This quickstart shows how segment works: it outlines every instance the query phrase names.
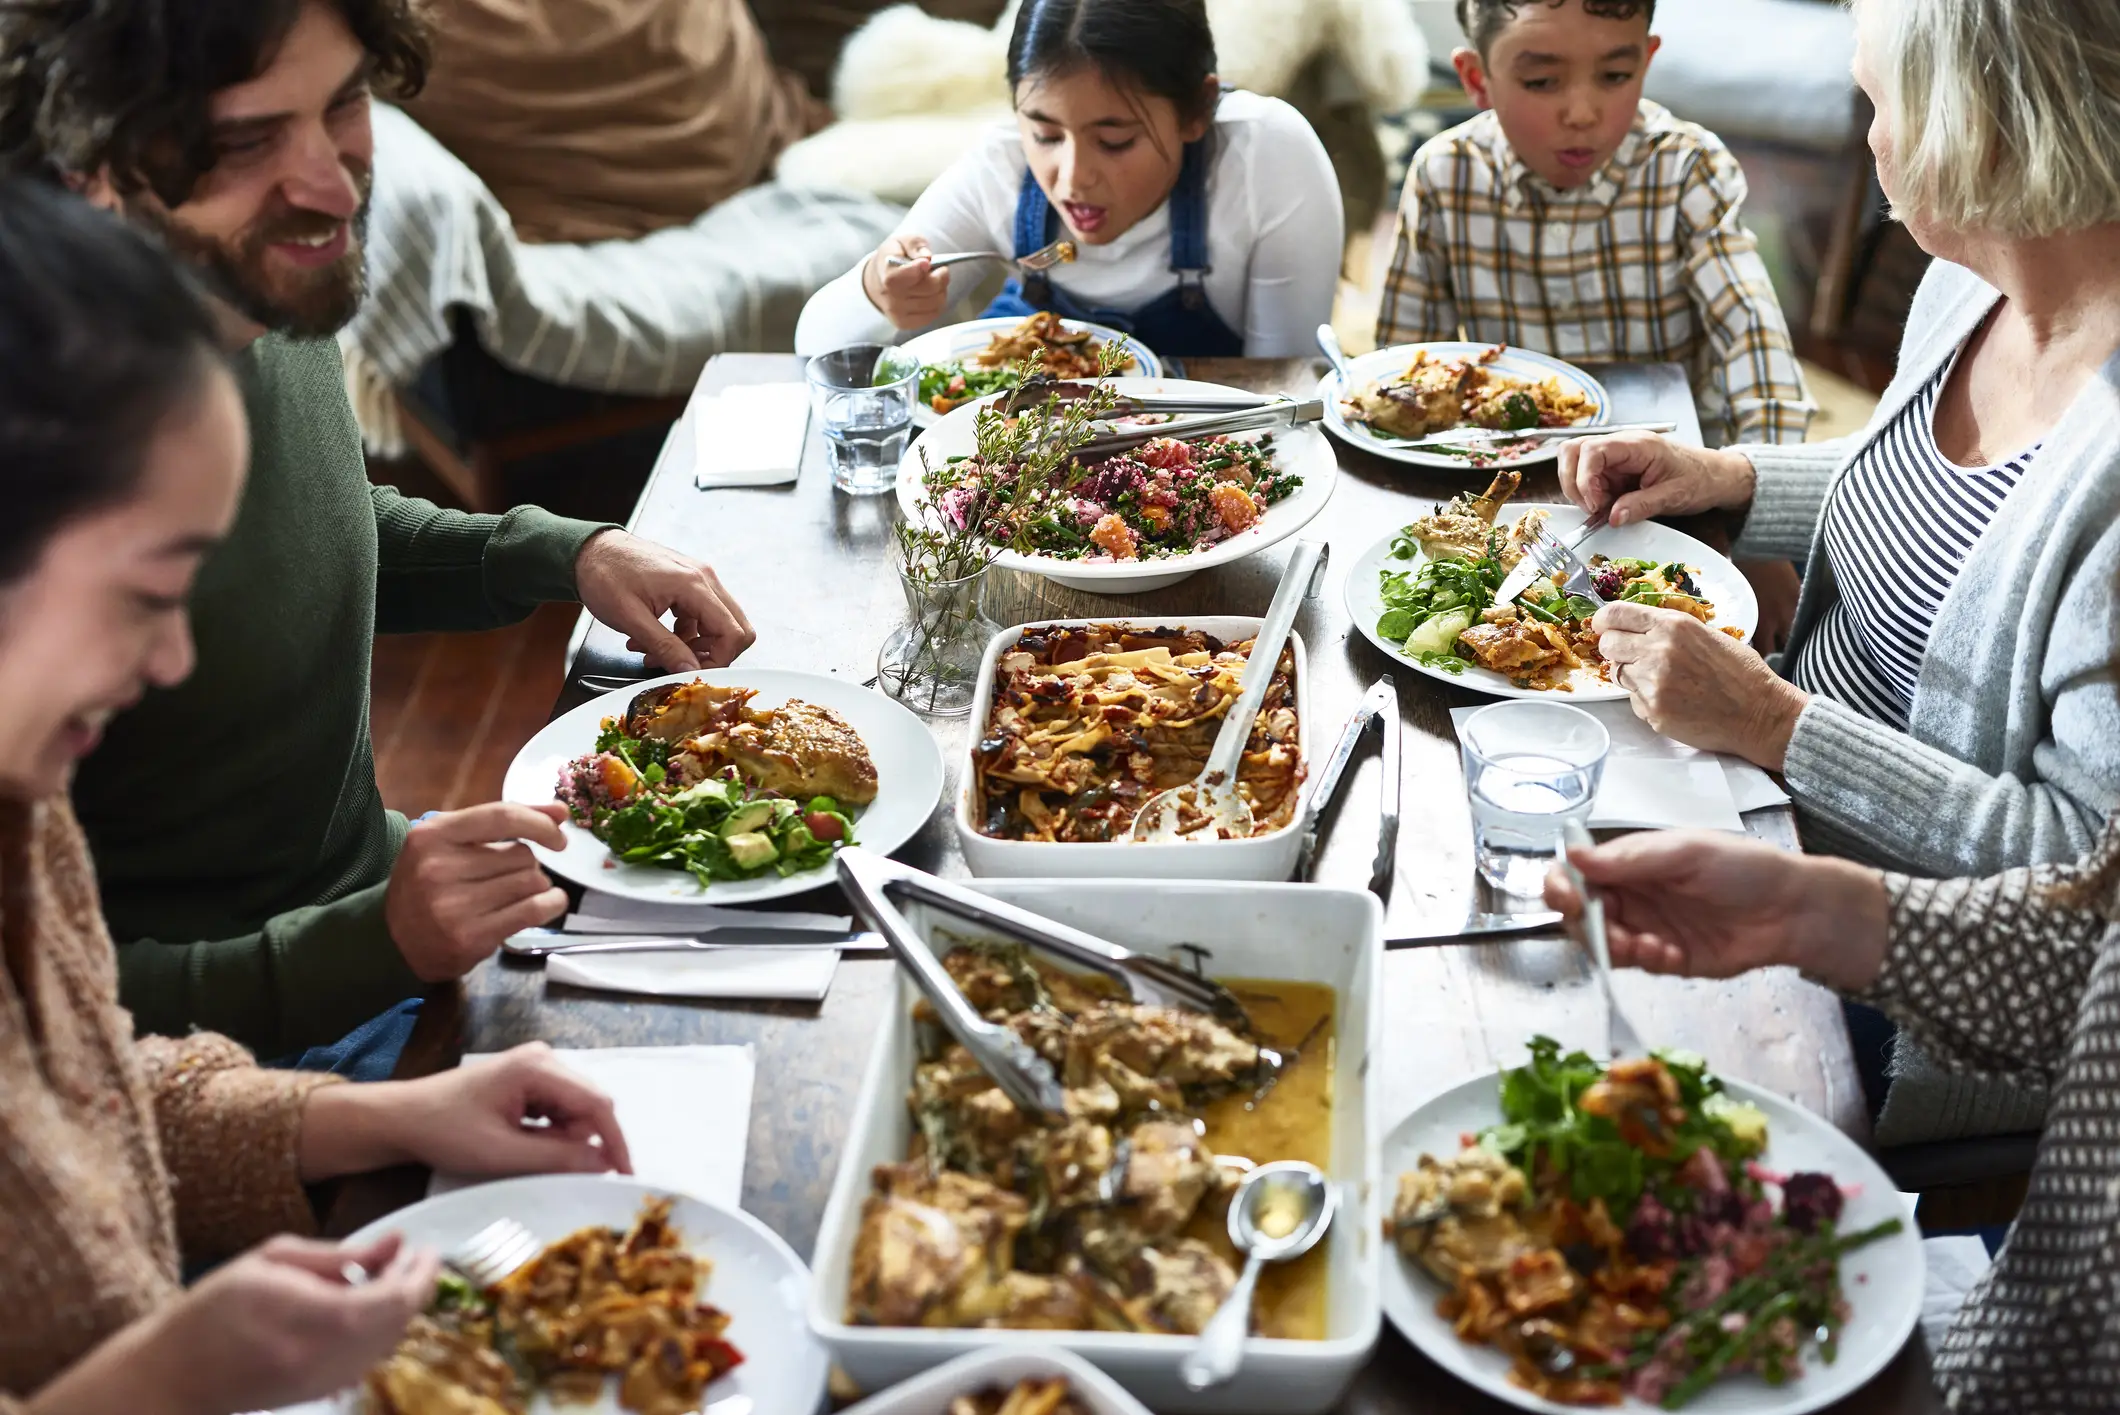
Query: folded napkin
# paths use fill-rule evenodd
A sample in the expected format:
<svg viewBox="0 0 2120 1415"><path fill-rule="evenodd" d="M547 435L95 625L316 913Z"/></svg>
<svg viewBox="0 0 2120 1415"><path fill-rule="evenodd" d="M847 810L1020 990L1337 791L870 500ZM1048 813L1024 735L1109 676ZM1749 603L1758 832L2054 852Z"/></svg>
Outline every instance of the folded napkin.
<svg viewBox="0 0 2120 1415"><path fill-rule="evenodd" d="M638 1180L734 1209L739 1206L755 1071L753 1052L749 1046L674 1046L645 1048L563 1049L558 1052L561 1063L611 1096ZM430 1182L430 1196L480 1182L437 1173ZM463 1063L471 1066L489 1059L488 1054L468 1054Z"/></svg>
<svg viewBox="0 0 2120 1415"><path fill-rule="evenodd" d="M837 947L765 946L760 947L647 953L616 953L581 956L554 955L546 960L546 981L586 988L657 996L749 1000L822 1001L829 989L840 959Z"/></svg>
<svg viewBox="0 0 2120 1415"><path fill-rule="evenodd" d="M1743 831L1742 812L1788 802L1789 798L1764 771L1738 759L1689 747L1657 734L1623 701L1564 703L1595 716L1606 728L1612 743L1588 825L1601 829L1710 829L1738 832ZM1478 707L1452 709L1453 726L1459 728Z"/></svg>
<svg viewBox="0 0 2120 1415"><path fill-rule="evenodd" d="M696 400L689 411L695 443L695 485L701 489L776 485L796 482L808 434L810 396L806 383L773 383L735 387Z"/></svg>

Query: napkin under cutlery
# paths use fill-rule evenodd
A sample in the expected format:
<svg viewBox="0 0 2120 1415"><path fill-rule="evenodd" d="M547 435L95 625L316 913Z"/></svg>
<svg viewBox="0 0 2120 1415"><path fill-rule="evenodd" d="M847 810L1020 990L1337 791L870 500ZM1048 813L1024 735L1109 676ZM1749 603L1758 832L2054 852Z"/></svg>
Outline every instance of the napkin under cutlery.
<svg viewBox="0 0 2120 1415"><path fill-rule="evenodd" d="M672 1046L635 1048L559 1049L561 1063L611 1096L638 1180L733 1209L739 1206L756 1064L750 1046ZM429 1195L440 1194L481 1181L436 1173L430 1182ZM465 1065L481 1064L491 1055L475 1053L462 1058Z"/></svg>
<svg viewBox="0 0 2120 1415"><path fill-rule="evenodd" d="M671 952L554 954L545 959L547 983L654 996L819 1002L829 990L841 954L838 946L768 945ZM583 939L693 935L716 928L847 930L851 917L632 900L591 891L586 892L579 910L563 923L563 933L583 935ZM512 952L551 943L550 930L533 930L507 941Z"/></svg>

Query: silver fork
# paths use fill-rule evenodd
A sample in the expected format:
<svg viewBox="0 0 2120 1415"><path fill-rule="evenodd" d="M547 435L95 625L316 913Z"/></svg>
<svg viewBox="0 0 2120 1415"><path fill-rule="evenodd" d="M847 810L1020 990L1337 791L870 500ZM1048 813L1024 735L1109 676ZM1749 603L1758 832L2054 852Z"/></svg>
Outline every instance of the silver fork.
<svg viewBox="0 0 2120 1415"><path fill-rule="evenodd" d="M1627 1055L1645 1055L1648 1049L1619 1003L1615 988L1604 914L1604 901L1589 889L1581 873L1568 857L1568 848L1588 848L1595 843L1583 822L1571 820L1563 827L1563 846L1557 853L1558 860L1582 899L1584 931L1607 1003L1609 1058L1615 1060Z"/></svg>
<svg viewBox="0 0 2120 1415"><path fill-rule="evenodd" d="M1541 534L1527 544L1526 553L1541 572L1555 580L1566 595L1585 597L1601 607L1607 602L1597 590L1593 573L1572 548L1546 534Z"/></svg>
<svg viewBox="0 0 2120 1415"><path fill-rule="evenodd" d="M1023 272L1036 272L1076 260L1077 246L1072 240L1064 239L1052 243L1019 259L1011 256L993 252L958 252L930 256L927 262L930 269L940 269L967 262L990 260L1013 264ZM891 255L885 263L891 268L902 268L917 263L913 258Z"/></svg>
<svg viewBox="0 0 2120 1415"><path fill-rule="evenodd" d="M480 1291L493 1287L532 1261L543 1251L544 1245L518 1221L505 1217L494 1221L467 1240L455 1246L443 1255L442 1264L458 1273Z"/></svg>

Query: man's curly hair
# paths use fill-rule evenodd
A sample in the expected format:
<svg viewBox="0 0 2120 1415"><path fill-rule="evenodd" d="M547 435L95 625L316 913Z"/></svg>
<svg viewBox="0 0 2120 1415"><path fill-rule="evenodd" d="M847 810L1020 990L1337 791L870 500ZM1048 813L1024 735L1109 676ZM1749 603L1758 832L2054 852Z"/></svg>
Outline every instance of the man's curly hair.
<svg viewBox="0 0 2120 1415"><path fill-rule="evenodd" d="M182 203L215 161L208 114L211 94L262 74L296 20L304 0L0 0L0 174L37 174L57 179L106 171L120 191L151 190L169 207ZM429 34L421 0L331 0L372 60L375 89L385 97L408 98L422 87L430 58Z"/></svg>
<svg viewBox="0 0 2120 1415"><path fill-rule="evenodd" d="M1457 18L1473 49L1485 59L1494 39L1525 7L1537 5L1559 8L1570 0L1456 0ZM1626 20L1645 15L1653 25L1656 0L1579 0L1585 12L1595 17Z"/></svg>

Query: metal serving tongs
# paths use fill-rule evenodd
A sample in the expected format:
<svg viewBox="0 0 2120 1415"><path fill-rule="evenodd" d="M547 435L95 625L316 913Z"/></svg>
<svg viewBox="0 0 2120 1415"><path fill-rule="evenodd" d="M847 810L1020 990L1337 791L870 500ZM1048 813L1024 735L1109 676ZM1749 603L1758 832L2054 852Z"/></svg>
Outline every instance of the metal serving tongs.
<svg viewBox="0 0 2120 1415"><path fill-rule="evenodd" d="M1050 1066L1013 1032L985 1020L968 1003L944 967L899 908L903 901L916 901L1116 981L1137 1004L1191 1009L1249 1027L1242 1004L1224 987L1163 960L1129 950L1098 937L946 881L857 846L849 846L836 855L838 877L857 914L884 937L949 1030L1021 1111L1064 1119L1064 1096Z"/></svg>
<svg viewBox="0 0 2120 1415"><path fill-rule="evenodd" d="M1299 403L1290 399L1236 411L1117 430L1094 437L1074 449L1073 458L1083 464L1114 456L1157 439L1191 440L1204 437L1300 426L1320 421L1324 415L1324 404L1316 399Z"/></svg>
<svg viewBox="0 0 2120 1415"><path fill-rule="evenodd" d="M1118 396L1108 412L1113 417L1161 413L1217 414L1243 412L1294 404L1298 401L1283 395L1251 394L1147 394ZM1094 396L1099 384L1093 380L1061 380L1042 373L1029 378L1016 389L1004 395L998 406L1004 415L1019 414L1038 404L1079 402Z"/></svg>
<svg viewBox="0 0 2120 1415"><path fill-rule="evenodd" d="M1381 753L1380 816L1378 847L1368 888L1388 902L1394 876L1401 800L1400 735L1399 703L1394 679L1387 673L1371 684L1312 786L1304 820L1306 828L1296 875L1299 882L1309 882L1319 844L1322 817L1330 807L1342 777L1361 739L1373 724L1379 727Z"/></svg>

